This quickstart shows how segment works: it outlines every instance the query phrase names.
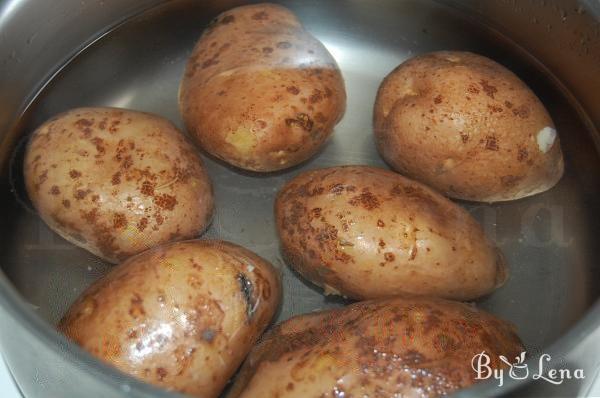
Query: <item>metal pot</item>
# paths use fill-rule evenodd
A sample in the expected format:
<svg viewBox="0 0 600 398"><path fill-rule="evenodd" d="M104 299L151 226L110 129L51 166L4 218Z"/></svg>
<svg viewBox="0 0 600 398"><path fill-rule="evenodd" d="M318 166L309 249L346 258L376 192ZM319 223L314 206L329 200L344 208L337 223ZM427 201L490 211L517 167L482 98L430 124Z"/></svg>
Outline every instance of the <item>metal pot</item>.
<svg viewBox="0 0 600 398"><path fill-rule="evenodd" d="M348 110L332 141L319 156L299 169L260 178L239 174L207 159L209 171L216 185L218 213L208 235L228 239L248 247L280 266L284 274L285 300L279 319L315 309L344 304L327 298L292 274L280 260L271 212L274 190L302 169L347 163L365 163L383 166L371 139L371 111L377 85L394 66L414 54L437 49L472 50L505 64L529 84L547 106L559 129L567 164L567 175L553 191L531 198L493 206L463 203L504 250L512 267L512 277L506 286L477 304L516 324L531 356L528 366L537 371L540 354L547 353L554 359L544 367L583 368L587 379L566 381L558 386L542 381L507 379L502 387L493 379L457 394L471 397L503 395L558 396L585 394L597 370L600 353L600 262L593 260L600 230L600 97L600 3L546 0L525 2L507 1L342 1L293 0L281 2L295 10L308 29L324 42L339 62L345 77L349 96ZM70 107L92 105L118 106L158 113L180 124L175 95L186 57L208 21L222 10L239 5L241 1L81 0L8 0L0 3L0 146L2 223L0 294L2 351L25 397L168 397L175 396L137 381L97 361L56 332L53 327L68 305L85 287L108 270L110 266L52 234L31 209L24 192L21 172L22 144L30 132L48 117Z"/></svg>

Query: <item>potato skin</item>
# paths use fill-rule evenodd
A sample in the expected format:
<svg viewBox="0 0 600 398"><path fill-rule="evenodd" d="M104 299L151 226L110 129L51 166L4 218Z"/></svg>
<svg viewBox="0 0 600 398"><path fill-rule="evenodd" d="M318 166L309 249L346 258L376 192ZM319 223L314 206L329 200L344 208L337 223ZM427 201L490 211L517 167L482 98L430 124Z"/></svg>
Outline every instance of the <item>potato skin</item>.
<svg viewBox="0 0 600 398"><path fill-rule="evenodd" d="M60 323L59 330L93 355L113 365L122 371L157 386L195 396L206 398L217 397L276 312L281 294L279 275L268 262L246 249L228 242L192 240L170 244L150 250L127 260L86 290L71 307Z"/></svg>
<svg viewBox="0 0 600 398"><path fill-rule="evenodd" d="M33 133L28 146L24 163L24 174L29 197L43 220L56 232L69 241L114 264L158 244L198 236L211 222L214 201L211 183L200 158L194 148L170 122L155 115L115 108L78 108L61 114L46 122Z"/></svg>
<svg viewBox="0 0 600 398"><path fill-rule="evenodd" d="M522 352L523 346L511 325L467 304L429 298L397 297L357 303L344 308L295 317L273 328L251 352L227 398L294 398L335 396L370 397L439 397L474 384L476 375L471 366L473 356L484 351L491 357L491 367L495 369L505 367L498 357L503 355L512 360Z"/></svg>
<svg viewBox="0 0 600 398"><path fill-rule="evenodd" d="M420 294L460 300L469 300L488 294L505 281L508 273L501 253L486 239L480 226L466 211L427 187L390 171L366 166L345 166L316 170L303 173L286 184L278 194L275 206L276 223L284 256L297 271L311 281L325 288L325 293L339 294L356 299L368 299L393 296L402 293Z"/></svg>
<svg viewBox="0 0 600 398"><path fill-rule="evenodd" d="M538 98L518 77L501 65L487 58L472 53L444 51L421 55L404 62L386 77L379 88L374 110L374 128L377 147L383 158L398 172L425 183L450 197L474 201L493 202L517 199L543 192L553 187L563 175L564 166L560 144L552 119Z"/></svg>
<svg viewBox="0 0 600 398"><path fill-rule="evenodd" d="M254 171L265 172L283 169L296 165L314 155L330 135L345 110L346 95L342 75L335 61L324 46L304 29L296 17L286 8L271 4L258 4L234 8L219 15L205 31L191 54L180 87L180 110L188 130L202 148L211 154L237 167Z"/></svg>

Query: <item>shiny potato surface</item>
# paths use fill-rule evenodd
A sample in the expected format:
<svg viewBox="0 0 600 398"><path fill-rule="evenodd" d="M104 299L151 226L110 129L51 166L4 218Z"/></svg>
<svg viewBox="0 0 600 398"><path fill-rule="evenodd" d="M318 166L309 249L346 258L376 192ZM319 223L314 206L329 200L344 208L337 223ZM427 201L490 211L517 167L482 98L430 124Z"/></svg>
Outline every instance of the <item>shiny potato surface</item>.
<svg viewBox="0 0 600 398"><path fill-rule="evenodd" d="M71 307L60 323L59 329L91 354L131 375L160 387L204 398L217 397L273 316L277 308L281 293L279 276L269 263L248 250L228 242L195 240L168 244L130 258L87 289Z"/></svg>
<svg viewBox="0 0 600 398"><path fill-rule="evenodd" d="M24 174L29 197L43 220L56 232L69 241L108 261L115 263L158 244L195 237L201 233L211 221L214 200L211 183L200 158L194 148L172 124L163 118L146 113L114 108L81 108L68 111L49 120L34 132L28 146L24 163Z"/></svg>
<svg viewBox="0 0 600 398"><path fill-rule="evenodd" d="M494 369L505 367L499 358L500 354L512 360L522 352L523 346L511 325L470 305L433 298L398 297L354 304L344 308L294 317L271 330L251 352L227 398L382 397L433 397L444 396L475 383L476 375L472 368L473 356L485 352L490 358L490 367Z"/></svg>
<svg viewBox="0 0 600 398"><path fill-rule="evenodd" d="M513 200L543 192L553 187L563 175L564 166L559 138L552 119L539 99L517 76L501 65L485 57L466 52L441 51L418 56L401 64L386 77L378 91L374 112L374 127L377 146L382 157L397 171L422 182L453 198L486 202Z"/></svg>
<svg viewBox="0 0 600 398"><path fill-rule="evenodd" d="M286 8L271 4L258 4L234 8L219 15L205 31L193 51L180 86L180 109L187 128L203 149L228 163L240 168L262 172L284 169L300 163L315 154L330 135L345 110L346 97L343 79L337 64L324 46L304 29L298 19Z"/></svg>
<svg viewBox="0 0 600 398"><path fill-rule="evenodd" d="M507 279L507 269L502 255L486 238L480 226L466 211L427 187L391 171L365 166L344 166L308 171L288 182L278 194L275 206L277 227L284 257L304 277L325 289L325 293L342 295L356 299L368 299L392 296L402 293L422 294L460 300L470 300L490 293Z"/></svg>

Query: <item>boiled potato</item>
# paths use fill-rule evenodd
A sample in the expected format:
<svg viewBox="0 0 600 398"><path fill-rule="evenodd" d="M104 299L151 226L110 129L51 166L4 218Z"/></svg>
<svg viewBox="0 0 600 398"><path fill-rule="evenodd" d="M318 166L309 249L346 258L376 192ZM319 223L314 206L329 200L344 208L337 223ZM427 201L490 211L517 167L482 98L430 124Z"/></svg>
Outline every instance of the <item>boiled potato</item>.
<svg viewBox="0 0 600 398"><path fill-rule="evenodd" d="M399 297L355 304L345 308L295 317L277 326L254 348L244 365L228 397L236 398L375 397L433 397L444 396L475 383L476 375L471 366L474 356L483 352L490 357L490 368L496 369L505 367L498 356L503 355L513 361L524 349L511 325L469 305L437 299Z"/></svg>
<svg viewBox="0 0 600 398"><path fill-rule="evenodd" d="M281 293L279 278L274 269L268 262L242 247L227 242L194 240L165 245L130 258L94 284L74 303L60 323L59 329L90 353L128 374L160 387L204 398L216 398L273 316L277 308Z"/></svg>
<svg viewBox="0 0 600 398"><path fill-rule="evenodd" d="M488 294L506 280L507 272L502 255L485 237L481 228L467 212L424 185L407 179L391 171L365 166L347 166L310 171L302 174L285 185L277 196L275 208L277 227L284 256L297 271L311 281L325 288L325 294L338 294L357 299L367 299L393 296L402 293L430 295L459 300L469 300Z"/></svg>
<svg viewBox="0 0 600 398"><path fill-rule="evenodd" d="M58 115L41 126L33 133L25 156L24 169L25 180L30 199L44 221L55 231L69 241L110 262L115 263L158 244L197 236L207 227L211 219L214 201L211 184L200 159L193 147L170 122L155 115L113 108L80 108Z"/></svg>
<svg viewBox="0 0 600 398"><path fill-rule="evenodd" d="M564 167L559 139L551 117L535 94L513 73L490 59L467 52L435 52L413 58L399 66L387 76L379 88L374 111L374 127L377 146L381 155L395 170L427 184L450 197L474 201L491 202L511 200L533 195L550 189L561 179Z"/></svg>
<svg viewBox="0 0 600 398"><path fill-rule="evenodd" d="M344 112L346 96L343 79L336 62L321 43L306 31L296 17L286 8L271 4L258 4L235 8L219 15L205 31L193 51L180 86L180 109L187 128L205 151L239 168L262 172L284 169L300 163L315 154L330 135Z"/></svg>

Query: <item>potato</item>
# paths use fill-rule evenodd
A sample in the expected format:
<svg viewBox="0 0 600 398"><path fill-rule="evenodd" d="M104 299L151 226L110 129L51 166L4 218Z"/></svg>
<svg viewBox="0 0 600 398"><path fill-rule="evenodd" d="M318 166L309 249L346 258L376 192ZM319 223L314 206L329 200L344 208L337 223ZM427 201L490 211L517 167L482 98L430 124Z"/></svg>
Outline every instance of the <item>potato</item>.
<svg viewBox="0 0 600 398"><path fill-rule="evenodd" d="M432 298L398 297L358 303L344 308L295 317L277 326L252 350L227 398L360 397L431 397L444 396L457 390L474 384L476 375L471 366L474 355L484 352L491 358L490 368L496 369L505 367L498 356L503 355L511 361L522 352L523 346L511 325L469 305Z"/></svg>
<svg viewBox="0 0 600 398"><path fill-rule="evenodd" d="M268 262L246 249L228 242L192 240L170 244L150 250L127 260L94 284L74 303L60 323L59 329L87 351L130 375L160 387L204 398L216 397L239 366L276 311L281 293L279 278L275 270Z"/></svg>
<svg viewBox="0 0 600 398"><path fill-rule="evenodd" d="M314 283L325 288L325 294L339 294L356 299L367 299L393 296L402 293L422 294L460 300L471 300L491 292L507 279L507 270L501 253L486 239L480 226L467 212L424 185L407 179L391 171L365 166L344 166L311 171L301 174L282 188L277 197L275 207L276 222L284 257L301 274Z"/></svg>
<svg viewBox="0 0 600 398"><path fill-rule="evenodd" d="M474 201L493 202L517 199L545 191L553 187L562 177L564 166L559 139L551 118L541 102L530 89L509 70L487 58L467 52L435 52L413 58L399 66L386 77L378 91L374 112L374 127L377 146L382 157L397 171L425 183L450 197Z"/></svg>
<svg viewBox="0 0 600 398"><path fill-rule="evenodd" d="M207 227L211 220L214 202L211 184L200 159L193 147L171 123L157 116L144 113L113 108L79 108L59 115L46 122L33 133L25 156L24 167L25 180L30 199L44 221L56 232L69 241L114 264L157 244L196 237Z"/></svg>
<svg viewBox="0 0 600 398"><path fill-rule="evenodd" d="M286 8L271 4L258 4L235 8L219 15L205 31L191 54L180 87L180 110L188 130L204 150L234 166L252 171L267 172L291 167L313 156L332 133L334 127L344 114L346 97L343 78L335 61L324 46L304 29L296 17Z"/></svg>

